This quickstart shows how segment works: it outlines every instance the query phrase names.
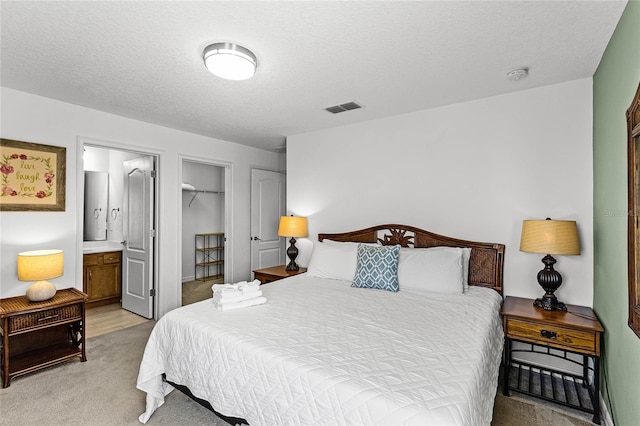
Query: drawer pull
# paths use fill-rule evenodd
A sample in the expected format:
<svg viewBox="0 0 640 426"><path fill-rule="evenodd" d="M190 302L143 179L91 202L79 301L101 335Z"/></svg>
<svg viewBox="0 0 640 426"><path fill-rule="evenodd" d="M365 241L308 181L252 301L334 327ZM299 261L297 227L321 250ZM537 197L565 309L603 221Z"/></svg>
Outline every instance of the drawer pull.
<svg viewBox="0 0 640 426"><path fill-rule="evenodd" d="M55 315L48 316L46 317L40 318L36 321L41 322L57 318L61 315L59 314L57 314Z"/></svg>
<svg viewBox="0 0 640 426"><path fill-rule="evenodd" d="M540 333L542 337L555 340L557 337L557 336L556 332L552 331L545 330L541 330Z"/></svg>

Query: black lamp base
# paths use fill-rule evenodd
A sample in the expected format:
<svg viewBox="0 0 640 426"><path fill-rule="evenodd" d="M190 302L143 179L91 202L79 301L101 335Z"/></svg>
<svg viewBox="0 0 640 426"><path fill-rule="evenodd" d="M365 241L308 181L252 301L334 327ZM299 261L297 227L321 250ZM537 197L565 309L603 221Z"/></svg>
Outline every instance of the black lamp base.
<svg viewBox="0 0 640 426"><path fill-rule="evenodd" d="M533 304L538 307L550 311L566 311L567 309L565 304L557 300L557 299L553 292L559 288L562 283L562 276L553 267L557 260L548 254L541 260L545 264L545 268L538 273L537 278L539 284L545 291L544 296L535 300Z"/></svg>
<svg viewBox="0 0 640 426"><path fill-rule="evenodd" d="M290 261L288 265L285 267L286 271L298 271L299 267L295 261L295 258L296 260L298 254L298 250L295 245L296 240L292 237L290 240L290 245L288 249L287 250L287 256L289 257Z"/></svg>
<svg viewBox="0 0 640 426"><path fill-rule="evenodd" d="M299 271L299 266L295 261L291 260L287 265L285 269L287 271Z"/></svg>
<svg viewBox="0 0 640 426"><path fill-rule="evenodd" d="M536 306L545 310L552 311L567 311L566 305L562 302L558 301L554 294L545 294L542 298L538 298L532 303Z"/></svg>

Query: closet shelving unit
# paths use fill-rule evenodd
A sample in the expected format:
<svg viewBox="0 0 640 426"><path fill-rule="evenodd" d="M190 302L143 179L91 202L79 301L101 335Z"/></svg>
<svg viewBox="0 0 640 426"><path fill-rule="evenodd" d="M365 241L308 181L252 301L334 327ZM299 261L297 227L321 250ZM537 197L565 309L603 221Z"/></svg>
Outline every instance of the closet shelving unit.
<svg viewBox="0 0 640 426"><path fill-rule="evenodd" d="M224 247L225 237L222 231L217 233L205 233L195 234L195 280L202 281L212 280L224 277Z"/></svg>

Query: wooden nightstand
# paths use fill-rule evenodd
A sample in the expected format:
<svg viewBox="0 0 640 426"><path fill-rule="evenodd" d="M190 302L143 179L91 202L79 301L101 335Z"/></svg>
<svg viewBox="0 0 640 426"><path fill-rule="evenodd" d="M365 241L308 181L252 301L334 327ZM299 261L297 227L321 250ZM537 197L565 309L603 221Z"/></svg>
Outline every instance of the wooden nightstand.
<svg viewBox="0 0 640 426"><path fill-rule="evenodd" d="M79 356L82 362L86 361L85 336L85 305L87 295L74 288L57 290L56 295L50 300L39 302L31 302L24 296L0 299L0 318L2 334L2 388L9 387L11 379Z"/></svg>
<svg viewBox="0 0 640 426"><path fill-rule="evenodd" d="M533 300L514 297L506 297L501 310L504 322L505 344L505 368L503 392L508 397L510 390L530 395L594 414L593 422L600 425L600 396L599 389L601 336L604 330L591 308L572 305L567 305L568 311L547 311L533 306ZM579 365L582 370L582 375L571 374L512 358L513 352L526 352L561 358L563 363L571 363ZM513 349L512 341L525 342L528 349ZM593 386L589 386L589 377L593 378ZM578 354L571 357L567 354ZM591 358L592 366L588 363Z"/></svg>
<svg viewBox="0 0 640 426"><path fill-rule="evenodd" d="M263 284L279 280L285 278L303 273L307 271L307 268L301 268L297 271L286 271L286 265L280 265L276 266L257 270L254 270L254 279L258 280Z"/></svg>

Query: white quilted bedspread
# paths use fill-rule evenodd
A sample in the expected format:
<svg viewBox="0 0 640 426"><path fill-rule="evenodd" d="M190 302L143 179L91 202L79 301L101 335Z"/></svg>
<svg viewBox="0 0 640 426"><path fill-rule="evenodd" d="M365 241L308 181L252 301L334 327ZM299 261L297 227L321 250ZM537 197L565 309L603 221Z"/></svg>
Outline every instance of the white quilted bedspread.
<svg viewBox="0 0 640 426"><path fill-rule="evenodd" d="M149 338L139 372L137 387L147 393L147 410L139 419L145 423L172 388L160 379L164 372L168 380L187 386L195 396L207 400L222 414L246 419L251 425L354 424L490 425L503 342L499 312L501 297L493 290L474 287L464 294L411 293L351 288L347 282L314 278L300 275L262 286L267 304L226 312L215 310L211 299L171 311L157 323Z"/></svg>

